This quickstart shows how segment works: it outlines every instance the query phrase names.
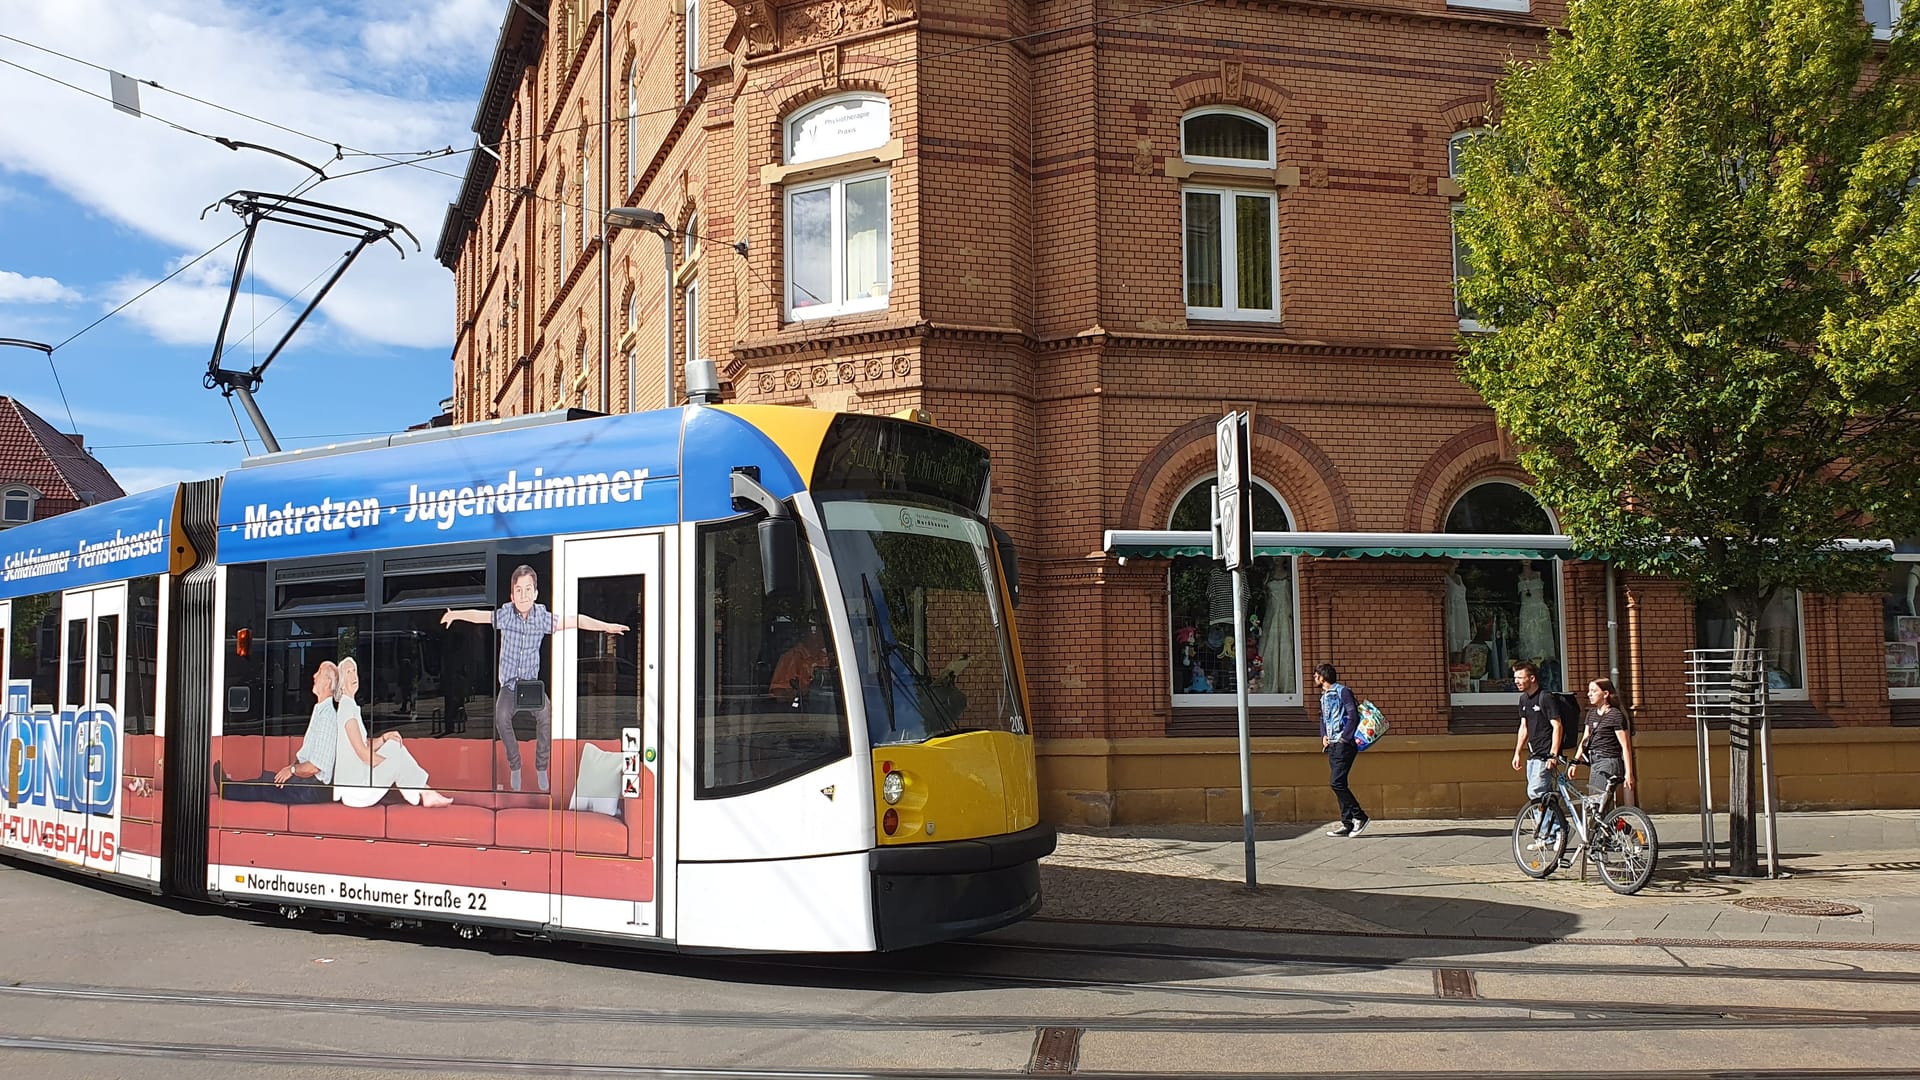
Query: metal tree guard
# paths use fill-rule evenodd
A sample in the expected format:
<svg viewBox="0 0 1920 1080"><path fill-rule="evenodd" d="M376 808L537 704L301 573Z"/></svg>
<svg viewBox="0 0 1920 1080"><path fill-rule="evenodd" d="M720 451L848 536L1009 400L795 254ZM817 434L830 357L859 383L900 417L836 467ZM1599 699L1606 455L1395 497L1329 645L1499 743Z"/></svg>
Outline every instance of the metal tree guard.
<svg viewBox="0 0 1920 1080"><path fill-rule="evenodd" d="M1701 806L1703 869L1714 872L1718 866L1713 818L1709 734L1711 724L1726 724L1730 729L1736 717L1751 717L1757 712L1757 728L1761 767L1764 827L1769 878L1779 877L1768 689L1761 650L1696 649L1685 652L1688 677L1688 715L1695 722L1697 769Z"/></svg>

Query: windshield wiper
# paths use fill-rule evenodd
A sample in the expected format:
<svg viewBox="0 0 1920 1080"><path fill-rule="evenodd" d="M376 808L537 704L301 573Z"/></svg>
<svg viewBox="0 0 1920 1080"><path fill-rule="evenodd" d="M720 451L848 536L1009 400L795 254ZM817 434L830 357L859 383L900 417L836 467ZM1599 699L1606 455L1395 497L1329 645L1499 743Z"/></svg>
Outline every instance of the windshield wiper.
<svg viewBox="0 0 1920 1080"><path fill-rule="evenodd" d="M898 732L894 697L894 686L890 663L892 646L881 631L875 614L874 597L870 580L864 572L861 577L866 617L873 639L880 644L879 665L879 676L886 709L890 732Z"/></svg>

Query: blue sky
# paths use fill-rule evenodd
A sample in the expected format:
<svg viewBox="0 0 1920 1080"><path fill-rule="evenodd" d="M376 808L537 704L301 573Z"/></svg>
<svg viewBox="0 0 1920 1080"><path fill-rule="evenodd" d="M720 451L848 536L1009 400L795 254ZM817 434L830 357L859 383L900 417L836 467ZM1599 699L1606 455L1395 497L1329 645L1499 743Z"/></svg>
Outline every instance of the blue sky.
<svg viewBox="0 0 1920 1080"><path fill-rule="evenodd" d="M431 258L445 211L468 161L464 153L353 176L342 175L388 162L354 154L336 162L334 143L383 155L472 146L470 122L507 0L334 0L328 3L219 0L0 0L0 335L57 344L240 229L242 222L226 209L201 212L236 189L288 192L313 174L267 153L230 149L169 126L269 146L323 167L330 177L303 196L396 220L419 237L420 251L402 237L405 259L386 245L367 248L267 372L257 399L273 431L288 449L351 434L395 431L428 418L451 391L453 275ZM53 353L66 404L43 354L0 347L0 393L19 398L62 431L75 426L128 491L221 472L239 463L256 432L219 393L202 387L238 247L236 240ZM245 369L264 356L353 240L265 224L234 312L225 367ZM159 85L140 85L141 118L116 112L108 102L110 75L100 67Z"/></svg>

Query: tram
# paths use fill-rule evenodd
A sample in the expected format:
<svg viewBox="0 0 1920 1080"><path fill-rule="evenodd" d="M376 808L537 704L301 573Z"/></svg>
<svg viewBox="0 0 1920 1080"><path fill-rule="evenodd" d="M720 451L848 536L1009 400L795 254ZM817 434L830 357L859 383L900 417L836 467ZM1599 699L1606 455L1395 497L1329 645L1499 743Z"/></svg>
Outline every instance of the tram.
<svg viewBox="0 0 1920 1080"><path fill-rule="evenodd" d="M0 533L0 686L0 853L171 895L305 912L396 918L662 948L807 952L888 950L977 933L1032 914L1054 831L1039 820L1034 754L1014 620L1019 575L1006 535L988 522L988 453L914 414L880 417L775 407L695 405L614 417L541 414L254 458L222 477L134 495Z"/></svg>

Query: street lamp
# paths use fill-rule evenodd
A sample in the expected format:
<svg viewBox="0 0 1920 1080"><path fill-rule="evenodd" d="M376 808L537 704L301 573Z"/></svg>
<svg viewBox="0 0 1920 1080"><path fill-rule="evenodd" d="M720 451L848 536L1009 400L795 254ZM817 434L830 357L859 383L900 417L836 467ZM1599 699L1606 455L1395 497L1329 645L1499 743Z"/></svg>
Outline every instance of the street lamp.
<svg viewBox="0 0 1920 1080"><path fill-rule="evenodd" d="M673 230L664 215L655 210L633 207L617 207L606 210L604 222L610 233L629 228L636 228L655 233L663 242L664 257L665 345L663 407L669 407L673 404L675 347L674 320L674 243ZM629 370L627 412L634 411L634 378Z"/></svg>
<svg viewBox="0 0 1920 1080"><path fill-rule="evenodd" d="M50 356L54 347L44 343L25 339L6 337L0 339L0 346L11 346L38 350Z"/></svg>
<svg viewBox="0 0 1920 1080"><path fill-rule="evenodd" d="M0 337L0 346L9 346L29 349L42 352L48 359L51 370L53 366L51 357L54 347L45 343L22 338ZM57 369L53 373L56 385L59 389L63 404L67 407L70 427L78 434L78 429L72 415L70 405L66 405L65 389L60 385Z"/></svg>

